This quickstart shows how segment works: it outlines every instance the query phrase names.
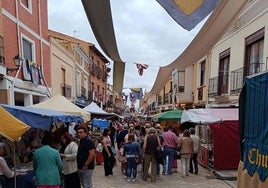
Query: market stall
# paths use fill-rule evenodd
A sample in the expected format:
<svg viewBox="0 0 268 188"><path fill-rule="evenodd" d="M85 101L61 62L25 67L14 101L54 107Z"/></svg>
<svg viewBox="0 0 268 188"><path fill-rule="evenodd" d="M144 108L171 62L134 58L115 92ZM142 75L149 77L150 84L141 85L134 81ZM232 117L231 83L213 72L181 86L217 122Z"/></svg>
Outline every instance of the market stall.
<svg viewBox="0 0 268 188"><path fill-rule="evenodd" d="M155 117L159 122L160 122L161 126L167 127L168 126L173 126L175 128L179 128L180 126L179 121L181 117L183 110L174 109L174 110L167 111L162 113Z"/></svg>
<svg viewBox="0 0 268 188"><path fill-rule="evenodd" d="M199 135L201 143L201 148L199 152L198 159L199 163L206 168L208 166L216 170L231 169L237 169L239 160L239 144L238 121L238 108L225 108L223 109L193 109L183 112L181 119L181 123L187 122L191 122L195 123L196 127L196 133Z"/></svg>
<svg viewBox="0 0 268 188"><path fill-rule="evenodd" d="M68 114L51 110L28 107L14 106L0 104L0 113L1 117L0 124L0 128L1 134L5 137L1 137L1 141L5 143L5 149L7 158L7 162L10 167L15 169L20 172L20 176L16 176L16 179L8 179L8 188L18 187L21 188L29 188L34 187L34 174L32 164L32 159L34 150L40 146L40 141L44 131L48 131L53 134L62 127L64 127L70 123L75 122L79 123L83 122L82 117L80 116ZM18 140L18 136L20 139ZM26 132L24 131L29 130Z"/></svg>

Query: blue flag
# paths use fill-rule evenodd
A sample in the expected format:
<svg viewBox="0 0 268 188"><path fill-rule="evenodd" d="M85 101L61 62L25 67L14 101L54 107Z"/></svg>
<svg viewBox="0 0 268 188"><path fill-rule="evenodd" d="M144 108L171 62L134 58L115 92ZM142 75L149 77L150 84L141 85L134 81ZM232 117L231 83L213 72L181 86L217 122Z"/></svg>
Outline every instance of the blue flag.
<svg viewBox="0 0 268 188"><path fill-rule="evenodd" d="M142 98L143 96L143 92L142 88L130 88L131 92L131 93L130 97L131 95L134 99L134 96L136 100L138 100Z"/></svg>
<svg viewBox="0 0 268 188"><path fill-rule="evenodd" d="M168 13L175 21L185 29L189 31L191 30L199 23L215 8L219 1L220 0L157 0L157 1Z"/></svg>

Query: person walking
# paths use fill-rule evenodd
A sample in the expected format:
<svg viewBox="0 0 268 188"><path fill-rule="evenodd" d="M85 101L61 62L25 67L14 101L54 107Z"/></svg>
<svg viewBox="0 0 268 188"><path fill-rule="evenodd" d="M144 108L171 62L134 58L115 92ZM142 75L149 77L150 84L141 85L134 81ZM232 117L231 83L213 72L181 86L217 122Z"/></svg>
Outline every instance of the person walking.
<svg viewBox="0 0 268 188"><path fill-rule="evenodd" d="M78 147L77 142L76 144L73 140L73 137L67 132L61 136L61 141L65 146L64 152L60 154L60 155L63 161L63 165L64 183L64 188L81 188L80 182L78 174L76 159Z"/></svg>
<svg viewBox="0 0 268 188"><path fill-rule="evenodd" d="M185 176L188 176L189 166L190 159L193 152L194 146L193 141L190 137L190 133L188 129L186 129L183 134L183 136L181 140L180 140L178 145L180 149L181 159L181 163L182 177L185 178Z"/></svg>
<svg viewBox="0 0 268 188"><path fill-rule="evenodd" d="M159 145L161 148L161 145L159 137L156 135L155 134L155 129L156 128L152 127L149 129L149 133L146 137L144 141L143 149L144 153L144 172L142 178L143 181L147 181L148 175L148 171L151 164L151 181L154 182L156 181L157 169L157 163L155 155L156 151L156 149Z"/></svg>
<svg viewBox="0 0 268 188"><path fill-rule="evenodd" d="M175 133L174 134L172 126L168 126L167 131L162 134L163 139L163 143L164 161L163 170L163 174L164 176L167 172L168 175L172 174L172 164L174 157L176 150L175 152L175 147L176 147L179 141L179 139ZM168 158L168 163L167 160L167 156Z"/></svg>
<svg viewBox="0 0 268 188"><path fill-rule="evenodd" d="M60 174L62 173L62 162L59 151L51 147L51 138L48 132L45 132L43 137L41 141L42 146L39 148L35 150L33 160L33 168L35 172L35 184L37 188L44 188L42 187L50 188L48 187L55 188L60 188L61 182Z"/></svg>
<svg viewBox="0 0 268 188"><path fill-rule="evenodd" d="M199 136L195 135L195 128L191 128L189 129L190 133L190 136L193 141L194 146L193 153L190 159L190 161L189 172L192 173L198 174L198 165L197 158L200 146L200 140ZM193 170L194 168L194 172Z"/></svg>
<svg viewBox="0 0 268 188"><path fill-rule="evenodd" d="M95 166L94 162L95 158L95 146L93 142L89 136L88 135L88 131L86 127L80 126L77 130L77 135L79 139L79 142L77 155L76 159L78 168L78 173L80 181L81 184L83 188L92 188L93 186L92 180L93 172Z"/></svg>
<svg viewBox="0 0 268 188"><path fill-rule="evenodd" d="M102 152L104 160L104 168L105 176L113 175L113 168L115 164L116 161L112 150L111 147L111 140L109 135L110 131L110 129L109 128L105 128L102 135L103 136L102 140L103 148Z"/></svg>
<svg viewBox="0 0 268 188"><path fill-rule="evenodd" d="M134 133L130 133L128 136L127 142L125 145L124 152L126 157L127 163L127 171L126 176L127 174L127 180L128 182L131 181L131 174L132 176L132 181L136 181L137 171L136 157L140 157L141 155L141 150L140 145L136 140L135 142L135 137Z"/></svg>

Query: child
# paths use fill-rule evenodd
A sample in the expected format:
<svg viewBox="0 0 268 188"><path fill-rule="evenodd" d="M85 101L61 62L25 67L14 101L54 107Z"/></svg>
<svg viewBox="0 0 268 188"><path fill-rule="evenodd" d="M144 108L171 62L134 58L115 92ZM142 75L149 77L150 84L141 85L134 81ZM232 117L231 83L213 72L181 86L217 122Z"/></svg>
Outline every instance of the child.
<svg viewBox="0 0 268 188"><path fill-rule="evenodd" d="M102 162L103 164L103 157L102 153L103 147L101 142L99 138L98 140L98 143L96 147L96 165L101 165Z"/></svg>
<svg viewBox="0 0 268 188"><path fill-rule="evenodd" d="M125 174L126 173L127 165L126 157L124 155L124 148L125 144L123 141L120 145L120 147L118 151L118 158L120 163L121 161L121 170L122 174Z"/></svg>

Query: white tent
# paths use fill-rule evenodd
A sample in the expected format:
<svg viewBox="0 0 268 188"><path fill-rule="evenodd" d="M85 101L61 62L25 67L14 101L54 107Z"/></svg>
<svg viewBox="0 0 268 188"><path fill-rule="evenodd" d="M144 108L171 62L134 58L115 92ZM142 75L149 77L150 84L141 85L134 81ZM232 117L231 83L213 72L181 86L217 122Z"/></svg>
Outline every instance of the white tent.
<svg viewBox="0 0 268 188"><path fill-rule="evenodd" d="M62 95L57 95L45 101L37 104L33 105L33 107L41 108L53 110L66 113L78 115L82 117L84 121L90 121L90 113L82 109L74 104Z"/></svg>
<svg viewBox="0 0 268 188"><path fill-rule="evenodd" d="M187 122L200 123L208 124L210 123L223 121L230 120L238 120L238 108L230 108L216 109L210 108L212 109L191 109L187 111L183 111L181 118L181 123Z"/></svg>
<svg viewBox="0 0 268 188"><path fill-rule="evenodd" d="M87 106L82 109L93 114L105 115L109 115L109 113L108 113L98 106L96 103L92 102Z"/></svg>

